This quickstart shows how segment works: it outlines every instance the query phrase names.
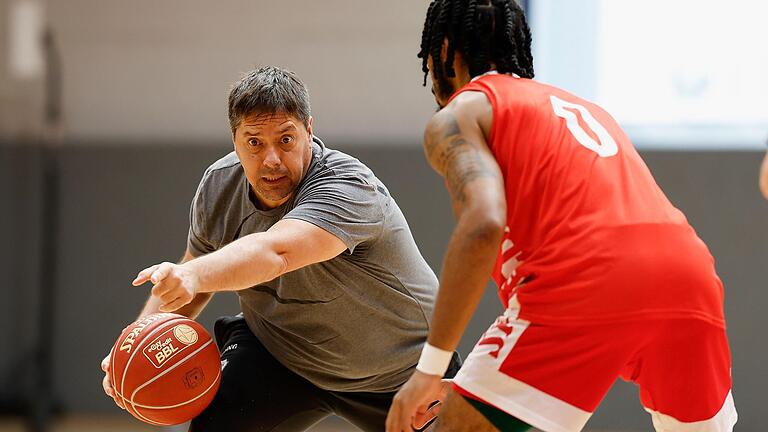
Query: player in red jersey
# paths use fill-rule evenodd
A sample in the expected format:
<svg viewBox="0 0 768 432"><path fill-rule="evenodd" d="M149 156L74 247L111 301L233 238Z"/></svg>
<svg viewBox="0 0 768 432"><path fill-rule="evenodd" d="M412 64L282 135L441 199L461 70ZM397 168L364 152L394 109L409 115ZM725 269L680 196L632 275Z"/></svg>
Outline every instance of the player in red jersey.
<svg viewBox="0 0 768 432"><path fill-rule="evenodd" d="M482 336L455 380L454 389L441 410L437 431L527 430L532 426L547 432L580 431L618 376L638 384L641 403L651 415L656 431L731 431L737 418L731 393L730 358L723 314L723 289L709 252L680 211L672 206L616 121L598 106L555 87L533 81L530 32L521 9L511 0L435 0L429 6L420 49L425 75L430 72L439 109L425 128L425 153L432 167L445 177L457 220L445 257L438 298L428 340L416 371L395 398L387 420L387 432L410 431L411 417L424 410L440 389L440 378L492 274L505 310Z"/></svg>

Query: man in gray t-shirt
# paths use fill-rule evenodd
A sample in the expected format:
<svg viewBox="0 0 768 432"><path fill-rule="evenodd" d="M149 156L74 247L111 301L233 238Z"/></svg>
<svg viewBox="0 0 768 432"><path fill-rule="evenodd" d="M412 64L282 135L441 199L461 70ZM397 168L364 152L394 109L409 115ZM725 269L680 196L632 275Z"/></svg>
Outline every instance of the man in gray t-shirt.
<svg viewBox="0 0 768 432"><path fill-rule="evenodd" d="M195 318L216 291L237 291L243 314L218 320L214 329L222 354L222 384L213 402L192 424L191 430L303 430L331 413L338 414L364 430L383 430L387 411L394 393L413 372L426 337L438 281L418 250L402 213L387 189L364 164L352 157L328 148L313 134L307 90L293 73L269 66L247 74L232 89L229 99L229 115L235 151L221 158L206 170L192 202L186 255L181 264L161 263L140 272L133 285L151 281L154 287L141 316L160 311L173 311ZM112 396L108 377L104 380L105 391Z"/></svg>

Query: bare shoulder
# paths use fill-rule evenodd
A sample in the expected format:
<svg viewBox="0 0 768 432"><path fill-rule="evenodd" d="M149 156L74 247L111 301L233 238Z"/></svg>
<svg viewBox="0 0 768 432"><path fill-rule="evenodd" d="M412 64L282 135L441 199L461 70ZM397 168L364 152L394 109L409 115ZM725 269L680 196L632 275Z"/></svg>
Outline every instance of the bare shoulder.
<svg viewBox="0 0 768 432"><path fill-rule="evenodd" d="M448 105L436 113L426 125L425 134L425 144L429 143L428 136L441 136L450 135L457 132L460 126L464 129L468 128L479 127L484 137L487 138L492 127L493 115L493 111L491 102L485 94L479 91L465 91L456 96Z"/></svg>
<svg viewBox="0 0 768 432"><path fill-rule="evenodd" d="M483 130L483 123L489 123L492 116L491 104L482 92L464 92L457 96L445 107L435 114L425 127L424 148L427 159L432 167L446 179L454 202L463 202L465 186L476 179L489 177L499 178L499 170L487 144L487 131Z"/></svg>
<svg viewBox="0 0 768 432"><path fill-rule="evenodd" d="M452 109L457 117L473 122L479 125L482 130L485 137L487 137L491 129L493 118L493 108L489 99L486 94L480 91L464 91L455 97L446 108Z"/></svg>

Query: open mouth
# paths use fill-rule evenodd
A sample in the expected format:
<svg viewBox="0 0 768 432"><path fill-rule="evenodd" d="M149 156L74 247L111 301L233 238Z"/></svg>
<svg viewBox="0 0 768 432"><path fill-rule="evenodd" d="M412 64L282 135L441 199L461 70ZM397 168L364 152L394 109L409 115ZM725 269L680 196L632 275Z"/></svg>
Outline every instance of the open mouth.
<svg viewBox="0 0 768 432"><path fill-rule="evenodd" d="M286 179L287 177L283 175L280 175L276 176L263 176L261 177L262 181L268 184L276 184L280 183Z"/></svg>

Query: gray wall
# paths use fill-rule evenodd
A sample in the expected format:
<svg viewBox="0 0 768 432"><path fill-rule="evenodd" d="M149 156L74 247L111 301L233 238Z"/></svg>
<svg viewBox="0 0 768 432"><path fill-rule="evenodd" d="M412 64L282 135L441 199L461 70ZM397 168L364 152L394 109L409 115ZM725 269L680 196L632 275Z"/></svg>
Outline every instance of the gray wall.
<svg viewBox="0 0 768 432"><path fill-rule="evenodd" d="M184 248L189 202L204 167L229 148L223 143L215 147L145 146L67 146L59 155L61 204L56 301L55 332L46 341L55 352L55 396L63 410L85 413L117 411L101 392L98 363L122 327L134 318L147 293L146 287L134 288L128 284L138 269L160 260L175 260ZM760 198L754 182L761 155L755 152L645 152L644 157L672 201L685 212L716 258L718 270L726 286L726 311L733 354L734 393L741 416L739 431L762 431L766 423L764 390L768 384L768 353L761 330L768 326L768 319L762 311L768 303L766 262L768 239L768 203ZM36 283L41 272L36 255L38 251L41 192L35 156L29 147L0 146L0 224L4 229L4 247L0 249L0 274L4 274L0 318L0 397L33 393L28 359L36 326ZM387 184L405 212L423 254L437 272L440 262L453 221L441 180L430 171L418 149L382 146L344 147L372 167ZM649 430L649 420L640 407L634 387L620 382L611 392L590 423L591 427L631 430ZM465 354L500 309L494 290L489 289L460 347ZM210 329L215 316L238 311L234 295L220 295L200 319Z"/></svg>
<svg viewBox="0 0 768 432"><path fill-rule="evenodd" d="M434 104L430 91L422 87L421 64L417 56L426 4L423 0L284 0L230 0L213 2L202 0L138 0L127 2L88 0L48 1L47 13L63 59L64 134L70 138L109 146L116 137L155 144L158 140L183 145L194 144L215 145L227 131L226 98L230 84L255 66L272 64L295 70L310 89L314 114L321 119L315 129L325 137L357 144L371 141L369 137L405 145L417 143ZM18 80L8 74L4 62L5 16L14 0L0 0L0 118L0 137L32 134L40 104L40 80Z"/></svg>

